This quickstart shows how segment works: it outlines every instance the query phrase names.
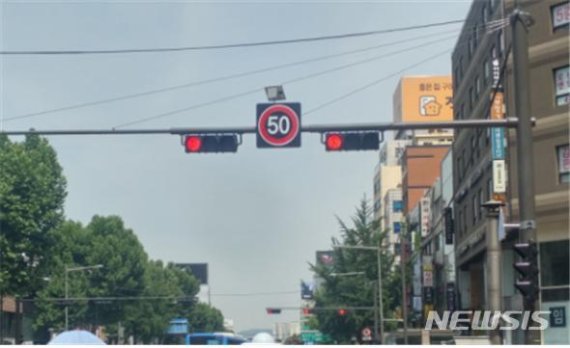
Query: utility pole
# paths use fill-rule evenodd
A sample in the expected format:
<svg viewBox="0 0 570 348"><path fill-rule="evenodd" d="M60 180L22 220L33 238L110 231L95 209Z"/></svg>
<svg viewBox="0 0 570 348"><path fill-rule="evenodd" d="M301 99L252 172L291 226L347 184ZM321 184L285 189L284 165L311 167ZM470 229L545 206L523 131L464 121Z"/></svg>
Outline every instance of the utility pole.
<svg viewBox="0 0 570 348"><path fill-rule="evenodd" d="M407 289L406 280L407 248L407 228L406 224L403 224L401 234L401 241L400 250L401 258L401 274L402 294L402 305L403 327L403 334L404 344L406 345L408 344L407 325L407 298L406 287Z"/></svg>
<svg viewBox="0 0 570 348"><path fill-rule="evenodd" d="M487 227L486 240L487 256L486 263L488 283L487 288L487 309L493 313L493 321L496 320L495 313L502 313L501 286L502 279L501 272L502 263L501 260L501 246L498 234L498 225L500 208L505 204L499 201L491 200L482 205L486 210L487 215L486 218ZM491 344L496 345L502 344L501 333L497 326L497 329L489 331Z"/></svg>
<svg viewBox="0 0 570 348"><path fill-rule="evenodd" d="M383 303L383 297L382 290L383 292L382 280L382 276L381 247L381 243L377 250L377 264L378 272L377 270L378 282L378 304L380 333L379 332L380 344L384 344L384 326Z"/></svg>
<svg viewBox="0 0 570 348"><path fill-rule="evenodd" d="M528 46L528 36L527 29L533 23L530 15L516 8L511 16L513 57L514 99L515 113L519 119L516 137L519 217L520 223L520 231L519 238L520 242L536 242L535 199L533 153L533 139L531 121L530 88ZM525 334L525 344L540 344L540 331L526 329ZM540 295L532 301L524 301L524 310L529 311L539 310L540 306Z"/></svg>

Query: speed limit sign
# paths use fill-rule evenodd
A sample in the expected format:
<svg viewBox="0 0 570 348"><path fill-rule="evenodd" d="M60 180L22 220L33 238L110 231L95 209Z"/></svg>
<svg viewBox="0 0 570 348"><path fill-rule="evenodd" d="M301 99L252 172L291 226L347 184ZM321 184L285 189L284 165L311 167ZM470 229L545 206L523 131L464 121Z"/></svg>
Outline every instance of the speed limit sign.
<svg viewBox="0 0 570 348"><path fill-rule="evenodd" d="M257 148L280 147L300 147L301 143L300 131L301 125L301 107L300 103L281 103L277 104L267 103L257 104Z"/></svg>

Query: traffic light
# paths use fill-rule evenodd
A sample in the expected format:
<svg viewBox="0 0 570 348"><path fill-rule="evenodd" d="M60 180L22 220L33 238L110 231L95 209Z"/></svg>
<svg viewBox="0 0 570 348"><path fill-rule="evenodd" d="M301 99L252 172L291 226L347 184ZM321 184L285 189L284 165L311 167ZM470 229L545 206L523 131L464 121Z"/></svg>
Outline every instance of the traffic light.
<svg viewBox="0 0 570 348"><path fill-rule="evenodd" d="M347 314L347 310L343 308L339 308L337 312L339 316L345 316Z"/></svg>
<svg viewBox="0 0 570 348"><path fill-rule="evenodd" d="M267 315L268 314L270 315L275 314L281 314L281 311L283 311L279 308L266 308Z"/></svg>
<svg viewBox="0 0 570 348"><path fill-rule="evenodd" d="M537 244L532 241L514 244L514 251L520 256L519 261L515 262L513 266L519 275L518 279L515 282L515 286L521 293L527 302L532 302L536 300L539 290L539 281L538 277L539 273L538 262L538 249Z"/></svg>
<svg viewBox="0 0 570 348"><path fill-rule="evenodd" d="M314 312L313 308L305 307L303 309L303 315L305 316L312 315Z"/></svg>
<svg viewBox="0 0 570 348"><path fill-rule="evenodd" d="M347 151L370 150L379 150L380 137L378 132L336 132L334 133L325 133L324 140L326 151Z"/></svg>
<svg viewBox="0 0 570 348"><path fill-rule="evenodd" d="M202 135L198 134L190 134L184 136L184 141L185 151L188 153L203 153L236 152L239 144L239 139L237 134Z"/></svg>

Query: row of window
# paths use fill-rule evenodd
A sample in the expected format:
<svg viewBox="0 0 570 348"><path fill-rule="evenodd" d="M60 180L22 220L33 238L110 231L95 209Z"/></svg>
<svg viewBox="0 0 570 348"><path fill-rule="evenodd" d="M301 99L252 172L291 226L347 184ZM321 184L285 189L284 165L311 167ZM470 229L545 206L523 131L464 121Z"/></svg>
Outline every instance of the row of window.
<svg viewBox="0 0 570 348"><path fill-rule="evenodd" d="M455 225L458 236L460 237L467 231L468 227L475 226L479 222L484 219L482 204L487 200L492 199L493 187L492 179L488 179L486 190L480 189L474 194L472 195L471 200L467 200L465 204L462 208L458 208L458 217ZM557 168L559 183L570 183L570 144L556 145ZM471 224L468 225L468 217L469 203L471 203Z"/></svg>

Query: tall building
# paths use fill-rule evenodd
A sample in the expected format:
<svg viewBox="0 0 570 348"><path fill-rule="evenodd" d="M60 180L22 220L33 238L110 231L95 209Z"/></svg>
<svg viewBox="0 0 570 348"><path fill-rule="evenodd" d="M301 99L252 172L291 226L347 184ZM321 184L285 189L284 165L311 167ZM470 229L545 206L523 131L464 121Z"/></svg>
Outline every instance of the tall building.
<svg viewBox="0 0 570 348"><path fill-rule="evenodd" d="M401 186L401 158L406 146L410 144L411 140L391 140L384 143L380 151L379 162L375 169L374 182L373 181L374 193L374 217L376 220L380 219L380 226L383 231L391 226L387 220L389 217L385 215L385 209L383 203L389 190L396 189Z"/></svg>
<svg viewBox="0 0 570 348"><path fill-rule="evenodd" d="M404 209L404 215L412 210L424 195L426 191L433 185L437 178L441 175L440 171L441 169L440 165L443 158L449 150L449 146L411 146L407 147L402 161L403 165L402 170L402 185Z"/></svg>
<svg viewBox="0 0 570 348"><path fill-rule="evenodd" d="M561 310L570 313L569 290L569 185L570 165L568 145L570 88L568 27L570 20L570 3L558 0L530 1L518 0L520 7L534 18L534 24L528 29L529 51L531 114L537 121L533 130L534 182L536 194L536 222L541 261L541 309ZM485 216L480 204L494 197L503 197L507 204L504 210L507 221L518 222L517 180L516 175L516 140L514 130L507 132L507 150L502 163L507 166L496 167L494 179L492 170L497 156L493 148L503 152L504 133L481 129L464 129L456 132L453 147L454 215L456 235L456 262L460 304L463 309L484 309L487 305L486 283ZM503 84L507 115L515 117L512 69L512 58L507 58L512 36L508 22L502 30L486 30L485 25L491 21L509 16L515 4L514 0L473 1L452 56L454 120L489 118L493 78L493 60L506 61L506 77ZM506 307L515 310L520 309L522 301L514 289L512 241L507 238L503 242L503 298ZM569 343L568 327L551 327L543 333L543 343ZM507 174L509 183L505 185L499 176ZM517 337L505 337L507 341L517 341Z"/></svg>

